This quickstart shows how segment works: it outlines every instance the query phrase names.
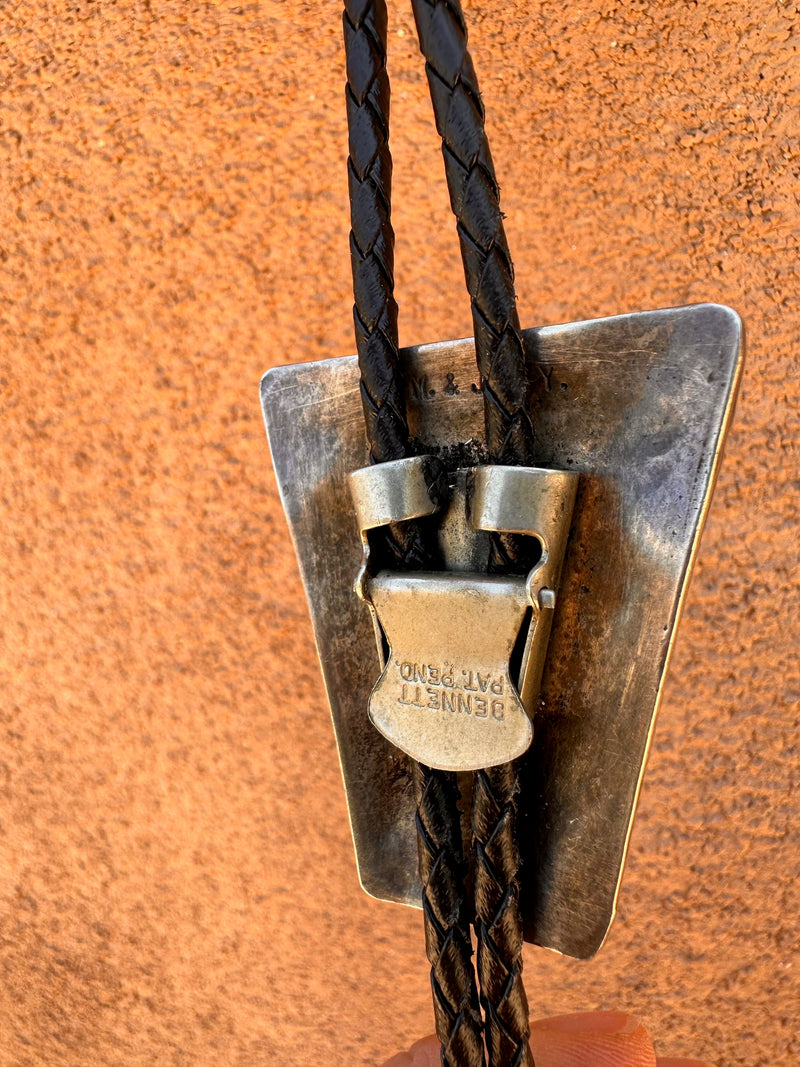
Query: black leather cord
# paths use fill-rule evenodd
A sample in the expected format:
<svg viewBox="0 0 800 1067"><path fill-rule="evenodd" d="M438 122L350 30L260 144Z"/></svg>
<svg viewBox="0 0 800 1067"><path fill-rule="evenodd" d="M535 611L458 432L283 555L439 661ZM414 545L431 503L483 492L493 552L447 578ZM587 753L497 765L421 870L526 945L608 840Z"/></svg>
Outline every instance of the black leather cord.
<svg viewBox="0 0 800 1067"><path fill-rule="evenodd" d="M351 216L350 246L354 293L353 314L361 380L361 392L370 462L383 462L402 458L409 454L409 432L406 414L404 374L398 351L397 305L394 296L394 235L390 215L392 162L388 144L390 91L386 63L387 12L385 0L344 0L343 25L347 72L346 99L349 139L348 175ZM377 552L387 554L386 563L404 570L431 567L435 563L417 522L389 527Z"/></svg>
<svg viewBox="0 0 800 1067"><path fill-rule="evenodd" d="M485 132L483 106L473 65L467 47L467 30L458 0L411 0L421 48L424 56L437 129L442 139L442 149L452 209L456 217L467 286L471 298L476 352L485 402L486 444L494 462L505 464L527 464L533 461L534 434L527 408L527 371L513 284L513 269L499 205L499 190Z"/></svg>
<svg viewBox="0 0 800 1067"><path fill-rule="evenodd" d="M467 29L458 0L411 0L424 57L437 128L440 135L451 204L456 218L468 291L471 297L477 360L484 398L487 446L496 463L532 465L535 437L527 406L528 385L526 365L513 284L513 269L500 211L498 186L485 132L484 112L474 68L467 47ZM478 940L478 966L489 1067L534 1067L529 1045L528 1005L522 981L522 925L519 904L519 852L516 837L518 774L513 764L476 772L472 813L476 936ZM490 569L527 569L527 547L521 539L493 538Z"/></svg>
<svg viewBox="0 0 800 1067"><path fill-rule="evenodd" d="M421 764L414 764L414 780L418 810L416 819L418 835L419 868L423 886L423 906L427 953L431 968L431 982L437 1034L441 1043L441 1060L443 1067L485 1067L481 1017L473 967L469 910L464 885L467 867L461 844L459 803L460 795L455 774L431 769Z"/></svg>
<svg viewBox="0 0 800 1067"><path fill-rule="evenodd" d="M389 84L386 69L387 14L385 0L345 0L343 19L348 78L346 91L349 137L348 169L351 212L351 257L354 286L354 319L361 377L361 391L371 463L401 458L410 452L403 373L398 353L397 308L394 298L393 259L394 235L390 221L391 159L388 146ZM423 885L423 909L437 1033L442 1046L442 1067L481 1067L485 1064L480 1010L472 954L470 922L464 883L466 868L461 837L458 786L453 775L414 764L420 874ZM393 525L384 544L392 566L407 569L432 567L434 557L418 522Z"/></svg>
<svg viewBox="0 0 800 1067"><path fill-rule="evenodd" d="M478 943L478 972L485 1018L485 1029L489 1067L535 1067L529 1044L529 1015L527 999L522 981L522 956L523 934L519 902L518 876L520 859L516 827L519 776L514 764L505 764L476 772L474 780L472 817L474 868L475 926Z"/></svg>
<svg viewBox="0 0 800 1067"><path fill-rule="evenodd" d="M398 354L397 306L394 297L394 233L390 218L392 163L388 142L389 126L389 83L386 65L387 12L385 3L372 0L346 0L343 19L347 72L346 100L349 138L348 176L351 211L350 245L354 292L354 321L361 376L361 392L371 462L400 459L408 454L409 431L406 417L403 373Z"/></svg>

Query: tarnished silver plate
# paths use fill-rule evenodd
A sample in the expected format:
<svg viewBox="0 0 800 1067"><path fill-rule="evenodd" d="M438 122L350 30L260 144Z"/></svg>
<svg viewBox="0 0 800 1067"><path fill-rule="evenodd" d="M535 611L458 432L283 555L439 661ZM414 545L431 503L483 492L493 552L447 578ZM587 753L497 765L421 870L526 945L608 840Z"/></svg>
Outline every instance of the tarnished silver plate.
<svg viewBox="0 0 800 1067"><path fill-rule="evenodd" d="M696 305L526 331L534 390L532 408L538 443L537 463L581 474L531 748L522 760L522 810L519 829L523 864L522 904L526 939L576 957L588 958L601 946L612 920L638 793L675 628L732 409L741 366L742 325L734 311L718 305ZM351 357L273 369L261 381L262 404L279 487L298 555L335 728L362 886L377 898L419 905L413 796L405 759L367 720L368 698L380 671L369 610L352 592L361 557L361 540L346 480L366 459L356 359ZM409 420L423 449L482 437L483 412L471 339L410 348L402 354L409 371Z"/></svg>

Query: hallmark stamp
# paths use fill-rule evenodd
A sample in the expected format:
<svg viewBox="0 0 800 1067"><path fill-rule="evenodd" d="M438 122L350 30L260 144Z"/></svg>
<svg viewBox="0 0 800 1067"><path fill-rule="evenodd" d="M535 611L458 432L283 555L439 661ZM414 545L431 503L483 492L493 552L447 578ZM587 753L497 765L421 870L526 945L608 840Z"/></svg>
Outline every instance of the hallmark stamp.
<svg viewBox="0 0 800 1067"><path fill-rule="evenodd" d="M504 675L473 668L458 668L451 663L429 664L395 660L393 665L395 669L396 703L401 706L427 709L436 712L447 712L454 715L465 714L479 719L502 721L505 716L505 695L506 681Z"/></svg>

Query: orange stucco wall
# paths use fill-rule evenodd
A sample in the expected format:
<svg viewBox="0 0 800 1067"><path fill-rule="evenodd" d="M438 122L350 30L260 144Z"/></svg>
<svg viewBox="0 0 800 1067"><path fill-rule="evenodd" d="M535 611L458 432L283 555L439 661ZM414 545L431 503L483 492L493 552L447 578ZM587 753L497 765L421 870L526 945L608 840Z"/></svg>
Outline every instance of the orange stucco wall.
<svg viewBox="0 0 800 1067"><path fill-rule="evenodd" d="M266 367L352 351L339 4L328 0L197 3L24 1L0 6L0 383L2 387L0 693L0 1060L1 1065L325 1065L373 1064L432 1028L419 914L366 899L357 886L338 767L300 585L267 454L256 385ZM782 0L471 2L467 5L526 326L709 299L732 304L747 322L749 354L740 401L671 668L615 928L597 960L580 964L526 948L527 986L537 1015L608 1006L638 1012L662 1047L730 1066L797 1064L798 950L798 566L800 66L797 5ZM408 4L391 4L398 288L403 343L469 334L469 311Z"/></svg>

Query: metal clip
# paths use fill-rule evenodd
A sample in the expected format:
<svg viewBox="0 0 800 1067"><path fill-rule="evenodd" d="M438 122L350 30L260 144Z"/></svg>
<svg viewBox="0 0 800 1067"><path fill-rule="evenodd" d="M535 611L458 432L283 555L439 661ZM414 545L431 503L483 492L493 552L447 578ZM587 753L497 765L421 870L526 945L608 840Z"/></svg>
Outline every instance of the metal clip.
<svg viewBox="0 0 800 1067"><path fill-rule="evenodd" d="M533 735L531 722L539 689L578 481L576 473L535 468L488 466L456 470L449 475L449 495L442 494L442 472L433 456L421 456L359 469L350 474L349 481L362 535L363 559L354 588L370 608L382 672L368 701L370 720L388 740L418 761L444 770L469 771L514 760L528 749ZM386 524L424 518L434 524L445 571L404 573L385 570L372 574L369 532ZM538 539L542 554L526 576L485 574L492 532L523 534Z"/></svg>

